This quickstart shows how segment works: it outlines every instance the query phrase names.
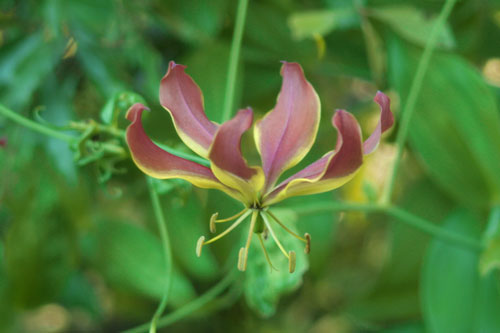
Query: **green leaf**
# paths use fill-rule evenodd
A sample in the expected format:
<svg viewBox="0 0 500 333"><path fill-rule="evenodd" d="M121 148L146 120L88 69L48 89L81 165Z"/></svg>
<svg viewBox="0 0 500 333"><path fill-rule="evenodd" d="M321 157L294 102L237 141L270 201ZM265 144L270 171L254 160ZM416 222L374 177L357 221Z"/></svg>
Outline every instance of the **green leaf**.
<svg viewBox="0 0 500 333"><path fill-rule="evenodd" d="M336 29L344 29L353 27L359 25L359 16L353 7L332 10L325 9L321 10L303 11L294 13L288 17L288 24L295 39L313 38L318 35L324 36Z"/></svg>
<svg viewBox="0 0 500 333"><path fill-rule="evenodd" d="M249 253L247 268L245 275L244 288L244 292L247 303L254 310L264 317L270 317L276 312L276 308L280 297L297 289L302 284L302 277L308 267L308 260L307 256L304 252L304 243L287 233L277 224L270 221L276 235L287 251L293 250L296 254L296 268L294 273L289 273L288 268L288 261L276 245L270 235L264 242L271 261L277 270L271 271L270 267L266 260L258 239L254 237ZM281 221L286 221L286 226L295 231L294 225L297 218L296 214L292 210L278 209L274 209L273 212Z"/></svg>
<svg viewBox="0 0 500 333"><path fill-rule="evenodd" d="M397 34L411 42L424 47L437 20L437 16L433 16L429 18L426 17L423 12L416 8L408 6L399 6L389 6L381 8L373 8L369 10L369 14L390 26ZM444 48L453 48L455 45L455 41L450 26L446 24L438 38L438 45Z"/></svg>
<svg viewBox="0 0 500 333"><path fill-rule="evenodd" d="M487 206L499 196L500 188L500 174L497 169L500 164L500 117L496 104L495 98L481 76L474 68L456 55L437 53L432 59L416 104L416 108L409 128L409 141L427 167L429 173L446 191L466 205ZM405 104L420 54L418 51L394 37L389 44L390 77L392 84L400 94L403 106Z"/></svg>
<svg viewBox="0 0 500 333"><path fill-rule="evenodd" d="M500 293L498 287L498 276L491 273L481 278L478 273L478 263L479 257L478 253L435 239L428 250L422 273L421 285L423 313L426 324L430 332L496 332L500 330L500 316L497 315L500 302ZM450 231L470 237L479 238L478 222L475 217L466 211L461 210L454 213L445 221L443 227Z"/></svg>
<svg viewBox="0 0 500 333"><path fill-rule="evenodd" d="M105 277L111 285L117 288L138 293L156 299L160 299L164 293L166 280L166 271L163 248L158 239L148 231L135 225L122 222L101 222L97 230L98 242L98 253L94 259ZM192 299L195 295L194 289L190 283L179 271L174 268L169 303L178 306Z"/></svg>

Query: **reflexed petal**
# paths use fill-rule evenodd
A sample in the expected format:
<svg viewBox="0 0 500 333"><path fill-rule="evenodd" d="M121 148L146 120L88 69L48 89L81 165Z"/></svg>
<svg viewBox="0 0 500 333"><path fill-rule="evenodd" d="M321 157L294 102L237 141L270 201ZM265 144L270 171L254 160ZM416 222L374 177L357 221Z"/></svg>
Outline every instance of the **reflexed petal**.
<svg viewBox="0 0 500 333"><path fill-rule="evenodd" d="M221 190L227 193L238 200L241 200L241 196L218 181L210 169L194 162L187 160L169 153L165 151L152 142L143 129L141 118L143 111L147 109L144 105L136 102L128 111L126 117L131 123L127 129L126 134L126 138L133 160L140 170L152 177L161 179L176 178L180 178L186 180L199 187L206 188L213 188Z"/></svg>
<svg viewBox="0 0 500 333"><path fill-rule="evenodd" d="M307 153L311 147L317 134L320 118L320 101L312 85L305 79L303 71L299 64L284 62L281 71L283 82L276 106L261 120L257 122L254 134L257 147L261 155L266 181L266 189L271 188L282 172L296 165Z"/></svg>
<svg viewBox="0 0 500 333"><path fill-rule="evenodd" d="M332 120L333 126L338 130L338 137L335 151L330 152L304 169L281 183L277 188L264 198L265 205L272 204L291 196L319 193L332 190L341 186L351 179L362 164L363 158L361 131L359 125L354 116L343 110L338 110Z"/></svg>
<svg viewBox="0 0 500 333"><path fill-rule="evenodd" d="M390 109L390 101L389 97L382 92L378 91L374 99L375 102L379 104L381 111L380 118L376 128L369 138L364 142L363 147L364 154L369 154L374 151L377 147L380 140L381 135L386 131L391 128L394 122L394 117Z"/></svg>
<svg viewBox="0 0 500 333"><path fill-rule="evenodd" d="M240 110L234 118L226 122L220 126L214 138L209 154L212 170L216 177L223 183L231 188L239 190L246 198L247 203L252 204L256 198L258 192L263 185L264 181L263 173L261 167L249 167L241 154L241 138L244 132L248 130L251 126L253 121L253 114L252 109L248 108Z"/></svg>
<svg viewBox="0 0 500 333"><path fill-rule="evenodd" d="M205 115L203 103L203 97L200 89L190 76L185 73L186 66L176 64L171 60L167 73L160 82L160 103L171 114L176 129L179 136L188 147L198 154L204 157L208 156L208 150L218 127L218 125L210 121Z"/></svg>

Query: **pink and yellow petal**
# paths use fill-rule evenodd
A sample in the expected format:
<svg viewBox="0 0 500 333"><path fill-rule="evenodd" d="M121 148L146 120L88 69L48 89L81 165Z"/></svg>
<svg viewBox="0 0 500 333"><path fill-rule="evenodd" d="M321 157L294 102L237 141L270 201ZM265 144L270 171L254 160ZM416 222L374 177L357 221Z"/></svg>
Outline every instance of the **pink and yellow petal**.
<svg viewBox="0 0 500 333"><path fill-rule="evenodd" d="M389 97L382 92L378 91L374 99L374 100L380 107L381 112L379 121L376 128L369 138L364 142L363 147L364 154L369 154L373 152L377 147L379 143L382 134L392 127L394 121L394 117L391 111L390 106L390 101Z"/></svg>
<svg viewBox="0 0 500 333"><path fill-rule="evenodd" d="M299 163L310 149L315 139L318 129L320 118L320 101L312 85L307 81L299 64L285 62L282 67L281 72L283 79L281 90L275 108L268 113L264 118L257 122L254 134L257 147L262 159L263 169L266 179L265 189L269 189L274 185L281 173Z"/></svg>
<svg viewBox="0 0 500 333"><path fill-rule="evenodd" d="M264 201L266 205L275 203L291 196L320 193L335 189L343 185L351 179L362 164L363 160L361 133L359 125L355 118L349 113L343 110L338 110L332 120L333 126L338 130L338 137L335 151L330 152L304 169L289 178L276 187L272 192L265 196Z"/></svg>
<svg viewBox="0 0 500 333"><path fill-rule="evenodd" d="M221 190L238 200L242 199L239 193L229 188L217 180L217 179L209 168L196 163L171 154L162 149L152 142L143 129L141 118L143 111L148 109L143 105L137 102L128 111L126 117L131 123L127 129L126 134L126 138L131 154L133 160L139 169L149 176L160 179L179 178L186 180L196 186L203 188L212 188Z"/></svg>
<svg viewBox="0 0 500 333"><path fill-rule="evenodd" d="M172 61L166 74L161 81L160 86L160 103L171 115L176 129L179 136L185 144L200 156L207 157L209 149L218 126L207 118L205 113L202 93L200 89L190 76L185 73L185 66L176 64Z"/></svg>
<svg viewBox="0 0 500 333"><path fill-rule="evenodd" d="M211 162L211 168L214 174L221 182L227 186L240 191L245 196L247 204L252 204L257 198L258 193L264 184L264 176L261 167L249 167L241 153L241 136L251 127L253 120L253 113L251 109L247 108L239 111L235 117L220 126L215 136L209 152L209 158Z"/></svg>

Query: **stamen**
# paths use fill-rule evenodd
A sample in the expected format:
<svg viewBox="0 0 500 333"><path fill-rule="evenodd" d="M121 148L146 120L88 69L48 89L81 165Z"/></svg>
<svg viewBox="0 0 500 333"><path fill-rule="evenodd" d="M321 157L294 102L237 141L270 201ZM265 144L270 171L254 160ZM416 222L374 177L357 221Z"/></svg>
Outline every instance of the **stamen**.
<svg viewBox="0 0 500 333"><path fill-rule="evenodd" d="M276 236L271 226L267 217L266 213L262 211L261 214L262 217L266 226L275 242L287 259L289 259L289 255L288 254L283 247Z"/></svg>
<svg viewBox="0 0 500 333"><path fill-rule="evenodd" d="M213 214L212 215L210 219L209 226L209 228L211 233L215 233L216 231L216 229L215 222L218 216L218 212L217 212Z"/></svg>
<svg viewBox="0 0 500 333"><path fill-rule="evenodd" d="M274 270L279 271L273 266L268 253L265 247L265 246L262 235L260 234L258 234L258 237L262 248L265 256L266 260L268 263L270 267L271 272Z"/></svg>
<svg viewBox="0 0 500 333"><path fill-rule="evenodd" d="M256 223L259 212L258 210L252 210L252 215L249 232L246 244L244 248L240 249L240 255L238 265L238 269L242 271L246 270L248 254L249 248L254 231L255 223ZM244 250L243 252L241 251Z"/></svg>
<svg viewBox="0 0 500 333"><path fill-rule="evenodd" d="M311 245L311 237L309 233L305 233L304 236L304 237L306 240L306 246L304 250L305 253L308 254L310 253Z"/></svg>
<svg viewBox="0 0 500 333"><path fill-rule="evenodd" d="M196 249L196 253L197 257L199 257L201 256L202 248L205 238L205 236L202 236L198 239Z"/></svg>
<svg viewBox="0 0 500 333"><path fill-rule="evenodd" d="M293 273L295 271L296 263L296 255L294 251L290 251L289 254L289 273Z"/></svg>
<svg viewBox="0 0 500 333"><path fill-rule="evenodd" d="M211 239L203 243L203 245L206 245L212 243L228 234L230 232L235 228L242 222L244 221L244 220L252 211L248 209L240 218L227 229L225 231Z"/></svg>
<svg viewBox="0 0 500 333"><path fill-rule="evenodd" d="M269 209L267 212L279 225L289 233L298 239L306 243L307 243L307 240L301 237L297 234L284 225Z"/></svg>
<svg viewBox="0 0 500 333"><path fill-rule="evenodd" d="M214 220L215 223L222 223L231 221L239 217L247 211L248 211L248 208L244 208L243 210L236 214L228 218L217 220L216 218L218 217L218 213L216 213L217 215Z"/></svg>

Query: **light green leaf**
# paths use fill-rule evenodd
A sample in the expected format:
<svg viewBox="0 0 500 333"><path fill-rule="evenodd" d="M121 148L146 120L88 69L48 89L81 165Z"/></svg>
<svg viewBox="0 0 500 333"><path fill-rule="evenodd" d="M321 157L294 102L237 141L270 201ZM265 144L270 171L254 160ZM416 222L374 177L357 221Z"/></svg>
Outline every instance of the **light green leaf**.
<svg viewBox="0 0 500 333"><path fill-rule="evenodd" d="M348 8L329 10L326 9L320 10L305 11L294 13L288 18L288 24L295 39L313 38L317 35L324 36L336 29L344 29L359 25L359 17L354 8Z"/></svg>
<svg viewBox="0 0 500 333"><path fill-rule="evenodd" d="M166 270L162 246L159 240L148 231L135 225L122 222L101 222L98 228L99 251L95 259L104 276L111 285L117 288L138 293L156 299L160 299L164 293L166 280ZM171 287L170 304L177 306L185 303L195 296L194 290L189 281L174 268Z"/></svg>
<svg viewBox="0 0 500 333"><path fill-rule="evenodd" d="M133 104L138 103L146 103L143 97L136 93L128 91L120 91L113 94L108 100L100 112L100 116L103 122L110 125L117 126L120 114L124 114Z"/></svg>
<svg viewBox="0 0 500 333"><path fill-rule="evenodd" d="M434 25L437 20L437 16L433 16L429 18L426 17L423 12L414 7L397 5L399 6L391 6L380 8L374 8L369 10L369 14L387 24L397 33L402 37L421 46L425 46L425 45ZM455 41L451 29L449 25L445 25L438 39L438 45L444 48L453 48L455 45Z"/></svg>
<svg viewBox="0 0 500 333"><path fill-rule="evenodd" d="M302 277L308 267L308 260L307 256L304 252L304 243L287 233L277 224L271 221L274 232L287 251L293 250L296 254L296 268L294 273L289 273L288 268L288 261L276 245L270 235L264 242L271 261L277 270L271 271L270 267L266 260L258 239L254 237L249 253L247 268L244 285L244 292L246 300L249 306L263 316L268 317L274 315L280 297L297 289L302 284ZM273 212L281 221L287 221L286 226L295 231L294 225L297 217L292 210L278 209L274 209Z"/></svg>

